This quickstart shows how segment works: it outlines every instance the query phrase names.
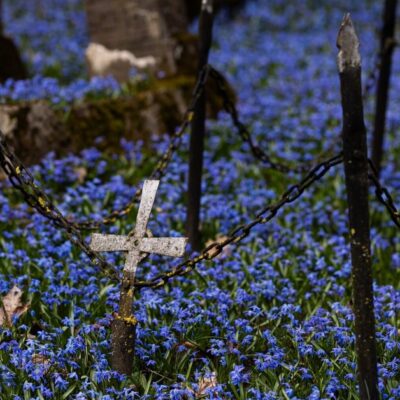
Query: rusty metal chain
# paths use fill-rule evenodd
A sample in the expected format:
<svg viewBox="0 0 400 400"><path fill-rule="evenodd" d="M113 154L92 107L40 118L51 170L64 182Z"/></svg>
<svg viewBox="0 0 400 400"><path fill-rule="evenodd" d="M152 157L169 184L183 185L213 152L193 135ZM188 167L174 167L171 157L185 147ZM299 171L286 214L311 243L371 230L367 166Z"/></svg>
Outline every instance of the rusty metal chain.
<svg viewBox="0 0 400 400"><path fill-rule="evenodd" d="M225 110L231 117L233 123L243 141L249 145L254 157L259 160L269 168L284 173L294 172L297 173L304 173L308 171L317 163L327 157L329 153L332 154L335 147L340 138L338 135L338 139L333 142L328 151L325 151L317 156L313 161L296 166L292 166L273 160L260 146L256 144L249 130L246 126L240 119L236 106L229 93L225 79L221 73L212 67L211 66L210 75L217 83L219 91L224 103Z"/></svg>
<svg viewBox="0 0 400 400"><path fill-rule="evenodd" d="M105 274L113 279L118 279L118 271L87 245L78 229L66 219L46 194L35 184L33 176L7 146L4 135L0 132L0 164L13 186L21 192L26 202L43 216L52 221L55 226L64 230L69 240L85 252L94 264L100 266ZM316 165L299 183L292 186L281 197L279 201L265 208L257 214L256 218L249 223L236 228L224 241L214 243L204 249L199 256L185 261L169 272L157 276L150 281L138 281L133 284L138 288L146 287L157 288L163 286L173 277L185 275L194 269L197 264L204 260L211 260L220 254L225 247L231 243L237 243L247 237L254 226L269 222L283 206L296 200L307 188L320 179L334 166L342 163L342 154Z"/></svg>
<svg viewBox="0 0 400 400"><path fill-rule="evenodd" d="M93 251L90 248L85 242L79 230L65 218L46 194L35 183L32 174L25 168L21 162L8 147L5 141L4 133L0 132L0 164L13 187L17 189L23 196L25 201L38 212L53 223L56 227L64 230L69 240L83 251L95 265L99 266L105 274L113 279L117 277L117 270L108 263L104 258Z"/></svg>
<svg viewBox="0 0 400 400"><path fill-rule="evenodd" d="M377 172L372 160L368 160L370 168L369 178L375 187L375 193L378 200L381 204L383 204L389 213L390 216L395 225L400 228L400 213L395 204L393 198L386 187L382 186L378 178Z"/></svg>
<svg viewBox="0 0 400 400"><path fill-rule="evenodd" d="M117 270L113 267L99 254L91 250L82 237L80 230L87 229L95 229L104 224L110 224L128 213L135 206L135 201L140 198L142 190L137 190L134 196L134 200L121 210L114 211L107 217L99 221L91 221L79 222L67 219L62 214L44 191L36 184L33 176L30 172L7 145L4 134L0 131L0 164L7 176L13 187L20 191L23 196L25 201L34 209L49 220L58 228L62 228L66 233L70 241L82 250L94 264L99 266L105 274L112 278L116 278L118 274ZM159 179L164 175L166 170L173 155L179 146L184 133L193 118L195 106L203 91L208 78L209 66L207 65L201 71L195 86L191 102L185 114L184 122L173 136L166 152L162 155L149 179Z"/></svg>
<svg viewBox="0 0 400 400"><path fill-rule="evenodd" d="M257 214L255 219L248 223L240 226L235 229L229 234L227 238L220 242L215 242L205 248L198 256L184 261L170 271L160 274L148 281L139 280L133 283L136 288L158 288L166 285L171 278L185 275L192 271L200 261L213 259L219 255L225 247L232 243L238 243L248 236L253 228L258 225L267 223L274 218L282 207L297 200L311 185L318 181L333 167L343 162L342 154L338 155L320 163L309 171L307 175L298 183L292 186L282 195L278 201L266 207Z"/></svg>
<svg viewBox="0 0 400 400"><path fill-rule="evenodd" d="M208 77L210 68L207 64L201 71L196 82L193 92L192 98L188 107L185 113L183 121L178 130L171 136L169 145L165 153L159 159L153 171L150 175L148 179L153 179L160 180L165 174L167 168L174 154L180 145L185 132L193 119L195 107L200 97L204 90ZM142 189L140 188L135 192L131 201L122 209L113 211L106 217L101 220L95 221L87 221L81 222L69 220L78 230L94 230L103 225L108 225L129 214L141 197Z"/></svg>
<svg viewBox="0 0 400 400"><path fill-rule="evenodd" d="M150 174L149 179L155 179L160 180L165 174L167 168L175 152L179 147L185 132L193 118L195 107L203 91L207 81L209 72L209 67L207 64L200 73L195 85L191 101L189 106L185 113L183 121L178 130L171 136L169 145L165 153L159 159L152 173ZM139 200L143 190L140 188L135 192L131 201L121 209L112 211L109 215L100 220L94 221L80 221L64 218L66 222L78 230L94 230L103 225L108 225L127 215L134 207ZM17 157L13 156L13 165L9 165L5 171L10 179L10 174L17 176L16 171L26 171L28 176L33 177L27 170L27 169ZM2 142L3 149L7 150L8 154L12 154L3 137ZM15 168L12 173L11 168ZM27 180L27 185L31 184ZM32 177L32 185L34 185Z"/></svg>

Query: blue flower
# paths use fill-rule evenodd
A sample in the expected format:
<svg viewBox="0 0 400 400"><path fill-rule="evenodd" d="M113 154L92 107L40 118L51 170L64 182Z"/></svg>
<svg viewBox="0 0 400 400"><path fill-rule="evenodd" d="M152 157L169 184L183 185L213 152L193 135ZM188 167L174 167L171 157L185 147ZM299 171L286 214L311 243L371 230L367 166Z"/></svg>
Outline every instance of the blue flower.
<svg viewBox="0 0 400 400"><path fill-rule="evenodd" d="M242 372L245 371L245 367L241 365L237 365L235 364L232 371L231 371L229 375L232 383L233 384L237 386L244 383L248 383L250 379L250 375L251 374Z"/></svg>

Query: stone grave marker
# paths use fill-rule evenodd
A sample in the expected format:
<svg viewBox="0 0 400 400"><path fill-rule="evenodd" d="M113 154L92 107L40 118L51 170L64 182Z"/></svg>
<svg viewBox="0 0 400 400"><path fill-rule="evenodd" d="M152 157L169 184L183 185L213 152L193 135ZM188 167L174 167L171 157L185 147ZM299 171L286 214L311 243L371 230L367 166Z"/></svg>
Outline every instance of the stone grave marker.
<svg viewBox="0 0 400 400"><path fill-rule="evenodd" d="M187 28L187 18L184 1L180 0L86 0L86 6L89 36L92 43L100 44L111 50L125 50L130 52L136 57L142 57L153 56L166 71L174 73L174 35L180 32L185 32Z"/></svg>

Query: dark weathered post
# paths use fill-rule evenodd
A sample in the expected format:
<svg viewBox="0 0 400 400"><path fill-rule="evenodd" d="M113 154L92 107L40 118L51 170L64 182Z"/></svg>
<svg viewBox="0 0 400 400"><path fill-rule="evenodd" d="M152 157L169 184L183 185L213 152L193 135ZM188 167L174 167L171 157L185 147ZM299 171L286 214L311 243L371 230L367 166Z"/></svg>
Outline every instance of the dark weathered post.
<svg viewBox="0 0 400 400"><path fill-rule="evenodd" d="M205 130L206 108L206 95L204 91L197 102L192 123L190 143L188 193L187 224L187 232L192 249L199 250L201 241L201 236L199 228L200 220L201 189ZM203 0L199 26L199 38L200 42L199 51L199 63L198 67L199 75L208 61L209 53L212 42L213 16L213 0Z"/></svg>
<svg viewBox="0 0 400 400"><path fill-rule="evenodd" d="M346 15L339 30L337 45L339 49L338 62L340 77L343 114L343 152L349 215L349 227L351 243L353 306L355 318L356 347L358 366L358 376L361 400L378 400L379 396L378 391L376 345L372 269L370 249L369 207L368 196L368 163L366 133L364 122L361 80L361 62L359 50L359 41L352 23L350 15Z"/></svg>
<svg viewBox="0 0 400 400"><path fill-rule="evenodd" d="M132 312L132 308L134 297L134 288L133 290L134 274L124 270L123 278L121 283L119 309L118 315L113 320L111 326L112 335L111 340L111 345L112 349L111 356L111 362L112 368L122 374L130 375L133 369L134 349L136 333L136 319Z"/></svg>
<svg viewBox="0 0 400 400"><path fill-rule="evenodd" d="M380 62L379 75L376 94L375 115L372 149L372 160L377 170L378 177L380 175L383 153L383 148L385 131L387 106L388 102L390 79L392 64L392 56L395 45L395 34L396 16L397 0L386 0L384 9L383 24L381 35L380 54Z"/></svg>

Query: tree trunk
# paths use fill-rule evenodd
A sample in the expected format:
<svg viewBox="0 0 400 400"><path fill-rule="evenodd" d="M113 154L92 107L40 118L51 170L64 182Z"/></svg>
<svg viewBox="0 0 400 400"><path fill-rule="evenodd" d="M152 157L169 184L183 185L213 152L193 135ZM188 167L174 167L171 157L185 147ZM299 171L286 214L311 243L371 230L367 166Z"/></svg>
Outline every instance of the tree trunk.
<svg viewBox="0 0 400 400"><path fill-rule="evenodd" d="M231 12L237 11L239 7L245 3L245 0L214 0L214 7L215 11L219 11L220 9L225 7ZM192 20L197 17L200 13L202 0L185 0L187 13L189 20Z"/></svg>
<svg viewBox="0 0 400 400"><path fill-rule="evenodd" d="M375 110L375 114L374 129L372 145L372 160L376 168L378 177L381 171L385 133L387 107L389 98L390 81L392 66L392 56L395 46L395 36L396 18L397 0L386 0L384 10L384 22L381 34L381 49L380 47L381 57L380 68L377 88Z"/></svg>
<svg viewBox="0 0 400 400"><path fill-rule="evenodd" d="M15 44L11 38L4 36L3 4L3 0L0 0L0 61L1 59L0 68L0 84L9 79L19 80L27 78L27 72L25 67L23 63L18 50Z"/></svg>

